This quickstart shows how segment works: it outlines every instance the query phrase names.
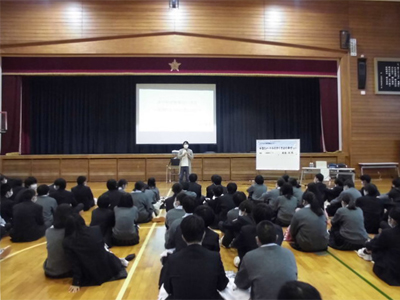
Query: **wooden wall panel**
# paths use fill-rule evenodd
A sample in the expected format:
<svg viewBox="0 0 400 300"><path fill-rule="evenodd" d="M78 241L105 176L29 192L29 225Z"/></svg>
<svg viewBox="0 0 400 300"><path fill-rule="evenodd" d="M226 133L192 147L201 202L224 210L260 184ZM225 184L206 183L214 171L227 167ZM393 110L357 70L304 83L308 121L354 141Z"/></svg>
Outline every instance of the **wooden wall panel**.
<svg viewBox="0 0 400 300"><path fill-rule="evenodd" d="M253 178L255 177L257 173L256 168L256 160L253 156L253 158L232 158L231 161L231 180L248 180L249 178Z"/></svg>
<svg viewBox="0 0 400 300"><path fill-rule="evenodd" d="M352 57L350 66L351 110L351 164L356 167L359 162L380 162L391 161L400 162L400 95L377 95L373 92L375 88L374 79L374 57L400 57L400 3L383 3L369 2L362 5L350 3L350 27L352 35L357 38L358 58L362 53L367 59L367 74L366 95L361 95L357 85L357 57Z"/></svg>
<svg viewBox="0 0 400 300"><path fill-rule="evenodd" d="M231 180L231 176L230 167L231 167L230 158L203 158L203 180L211 180L211 176L215 174L217 174L221 176L224 182Z"/></svg>
<svg viewBox="0 0 400 300"><path fill-rule="evenodd" d="M146 181L149 177L153 177L158 181L165 181L166 177L166 168L169 162L169 159L161 158L150 158L146 159L146 175L145 179Z"/></svg>
<svg viewBox="0 0 400 300"><path fill-rule="evenodd" d="M38 182L45 183L50 183L54 182L54 180L60 177L60 160L58 159L39 159L37 160L33 160L32 163L32 176L36 178Z"/></svg>
<svg viewBox="0 0 400 300"><path fill-rule="evenodd" d="M31 169L32 171L31 165L32 165L30 160L21 159L21 160L14 159L12 160L2 160L2 169L1 173L5 174L7 176L15 178L19 178L23 180L27 177L31 175Z"/></svg>
<svg viewBox="0 0 400 300"><path fill-rule="evenodd" d="M146 163L145 159L141 158L137 159L118 159L118 179L126 179L127 181L134 182L141 180L146 180Z"/></svg>
<svg viewBox="0 0 400 300"><path fill-rule="evenodd" d="M117 159L112 158L114 159L90 159L89 162L90 177L89 180L94 182L98 181L99 182L105 182L109 179L117 179Z"/></svg>
<svg viewBox="0 0 400 300"><path fill-rule="evenodd" d="M203 159L201 158L197 158L195 157L193 161L192 159L192 168L191 172L197 174L199 182L201 180L203 180Z"/></svg>
<svg viewBox="0 0 400 300"><path fill-rule="evenodd" d="M64 178L67 182L72 182L76 181L77 177L82 176L86 176L88 180L89 178L89 160L87 159L62 159L60 163L60 177Z"/></svg>

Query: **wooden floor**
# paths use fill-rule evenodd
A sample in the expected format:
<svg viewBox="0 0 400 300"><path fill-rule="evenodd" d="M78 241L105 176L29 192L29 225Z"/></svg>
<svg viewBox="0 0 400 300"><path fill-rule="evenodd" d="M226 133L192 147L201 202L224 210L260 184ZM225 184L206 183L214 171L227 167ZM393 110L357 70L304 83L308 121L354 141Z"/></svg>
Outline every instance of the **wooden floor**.
<svg viewBox="0 0 400 300"><path fill-rule="evenodd" d="M44 276L42 266L47 254L45 238L29 243L11 243L8 236L1 241L1 247L12 244L12 252L10 256L0 262L1 285L0 283L1 299L5 300L24 299L146 299L157 299L158 292L157 285L159 274L161 267L159 256L163 249L165 228L163 223L155 222L141 225L140 230L140 242L137 246L123 247L113 247L112 250L119 258L135 252L137 258L131 262L128 268L128 279L106 283L99 287L86 287L76 294L68 294L68 288L71 283L71 279L50 280ZM315 286L320 292L323 299L400 299L400 288L389 286L377 278L372 271L373 264L358 257L356 253L339 251L329 248L328 251L317 253L304 253L293 250L285 241L282 246L294 251L298 267L298 278ZM237 255L235 250L221 248L221 255L226 270L238 271L233 264L233 258ZM90 183L91 188L96 197L106 190L105 183ZM382 180L374 182L382 192L387 192L391 184L390 180ZM161 195L168 196L171 184L158 183ZM238 182L239 190L244 191L252 183L248 182ZM92 211L84 212L84 219L89 223ZM267 182L268 188L273 188L275 182ZM203 191L210 182L203 182ZM131 182L128 188L134 187ZM69 184L70 189L74 184Z"/></svg>

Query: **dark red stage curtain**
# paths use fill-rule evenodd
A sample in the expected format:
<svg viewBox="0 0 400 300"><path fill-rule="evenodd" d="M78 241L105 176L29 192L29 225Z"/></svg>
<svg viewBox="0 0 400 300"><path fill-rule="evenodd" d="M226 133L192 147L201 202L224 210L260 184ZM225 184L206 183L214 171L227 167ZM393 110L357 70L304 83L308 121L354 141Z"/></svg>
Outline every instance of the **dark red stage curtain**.
<svg viewBox="0 0 400 300"><path fill-rule="evenodd" d="M7 111L8 125L8 131L2 135L1 144L2 142L1 153L3 155L10 152L19 152L20 144L20 123L21 119L20 115L21 111L21 96L22 80L20 76L3 76L2 79L3 86L2 89L2 111Z"/></svg>
<svg viewBox="0 0 400 300"><path fill-rule="evenodd" d="M337 78L319 78L320 88L321 113L322 123L322 130L325 143L325 151L332 152L339 150L339 127L338 116L339 118L338 109L338 101Z"/></svg>

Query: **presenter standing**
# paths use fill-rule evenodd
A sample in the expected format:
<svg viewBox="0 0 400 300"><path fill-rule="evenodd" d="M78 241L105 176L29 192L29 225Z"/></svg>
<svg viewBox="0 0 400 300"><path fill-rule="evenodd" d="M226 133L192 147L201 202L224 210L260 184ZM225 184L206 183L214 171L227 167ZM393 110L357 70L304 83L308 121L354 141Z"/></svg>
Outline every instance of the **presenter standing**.
<svg viewBox="0 0 400 300"><path fill-rule="evenodd" d="M188 141L184 141L183 144L183 148L179 150L177 158L180 159L180 165L179 163L180 168L179 181L181 183L184 181L188 182L189 180L189 175L191 171L191 161L194 157L193 152L190 148L189 150L189 145Z"/></svg>

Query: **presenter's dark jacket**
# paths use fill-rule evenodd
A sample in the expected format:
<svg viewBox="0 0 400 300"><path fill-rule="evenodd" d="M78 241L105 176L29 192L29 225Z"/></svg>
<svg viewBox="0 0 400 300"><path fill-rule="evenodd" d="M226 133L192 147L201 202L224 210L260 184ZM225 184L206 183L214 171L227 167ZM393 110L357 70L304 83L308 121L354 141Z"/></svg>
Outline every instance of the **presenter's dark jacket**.
<svg viewBox="0 0 400 300"><path fill-rule="evenodd" d="M250 251L258 248L256 241L256 235L257 237L256 229L256 225L247 225L241 228L239 235L235 239L233 243L233 247L237 249L239 257L242 261L242 259L246 253ZM275 229L277 237L276 243L281 246L284 237L282 227L276 224L274 224Z"/></svg>
<svg viewBox="0 0 400 300"><path fill-rule="evenodd" d="M50 193L50 196L56 200L58 205L65 204L63 203L71 205L74 207L76 207L78 203L77 202L75 198L73 193L69 191L63 190L55 190L54 192Z"/></svg>
<svg viewBox="0 0 400 300"><path fill-rule="evenodd" d="M27 242L34 241L44 236L46 228L44 224L43 213L43 207L30 201L25 201L18 204L14 205L13 210L13 228L10 233L11 238L13 242Z"/></svg>
<svg viewBox="0 0 400 300"><path fill-rule="evenodd" d="M83 230L76 232L64 239L63 244L65 254L72 266L73 278L73 285L80 286L87 286L100 285L104 282L126 278L127 274L119 259L113 254L105 250L103 237L100 229L97 225L93 227L84 227Z"/></svg>
<svg viewBox="0 0 400 300"><path fill-rule="evenodd" d="M82 203L84 206L84 211L85 211L89 210L93 205L94 207L94 198L91 190L90 187L83 185L77 185L71 189L71 191L74 195L75 199L78 203Z"/></svg>
<svg viewBox="0 0 400 300"><path fill-rule="evenodd" d="M384 209L383 204L380 199L372 196L364 196L356 199L356 205L362 209L364 218L364 225L367 233L377 233L380 226L381 219L383 218Z"/></svg>
<svg viewBox="0 0 400 300"><path fill-rule="evenodd" d="M189 186L188 191L191 191L196 193L198 199L199 198L201 197L202 190L202 186L199 184L195 182L189 182Z"/></svg>
<svg viewBox="0 0 400 300"><path fill-rule="evenodd" d="M220 254L214 251L210 251L199 245L195 244L187 247L175 253L169 257L166 266L164 287L169 295L168 299L222 299L218 292L224 290L229 281L225 274L224 268L221 259Z"/></svg>
<svg viewBox="0 0 400 300"><path fill-rule="evenodd" d="M398 224L396 227L383 230L382 232L369 242L366 243L366 248L372 251L372 257L374 264L373 271L377 276L388 284L394 286L400 286L400 227Z"/></svg>

